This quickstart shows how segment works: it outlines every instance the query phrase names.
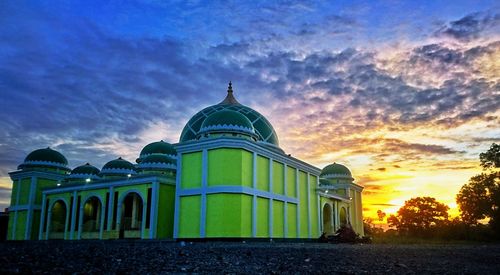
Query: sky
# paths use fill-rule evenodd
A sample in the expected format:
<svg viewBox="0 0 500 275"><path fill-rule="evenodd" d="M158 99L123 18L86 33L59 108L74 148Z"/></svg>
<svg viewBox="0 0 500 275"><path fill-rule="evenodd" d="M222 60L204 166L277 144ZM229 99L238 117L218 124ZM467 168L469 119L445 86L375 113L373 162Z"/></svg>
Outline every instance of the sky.
<svg viewBox="0 0 500 275"><path fill-rule="evenodd" d="M457 215L455 195L470 177L481 172L478 155L500 140L500 5L498 1L290 1L0 1L0 167L0 210L8 206L12 184L8 176L31 150L49 146L64 154L73 168L88 161L100 168L105 162L120 156L133 162L145 144L162 139L175 143L189 118L204 107L218 103L225 97L227 84L231 79L237 100L265 115L275 128L284 152L321 168L333 162L342 163L350 168L357 182L365 187L363 194L364 217L376 218L376 210L394 214L410 197L431 196L450 206L450 214Z"/></svg>

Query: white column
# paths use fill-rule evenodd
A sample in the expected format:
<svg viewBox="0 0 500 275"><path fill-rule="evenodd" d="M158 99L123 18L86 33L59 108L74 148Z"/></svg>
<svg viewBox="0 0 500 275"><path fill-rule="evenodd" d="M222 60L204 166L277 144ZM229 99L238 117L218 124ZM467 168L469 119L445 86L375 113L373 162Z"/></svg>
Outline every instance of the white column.
<svg viewBox="0 0 500 275"><path fill-rule="evenodd" d="M40 240L44 239L43 238L42 233L43 235L43 229L45 225L44 224L45 220L44 218L46 214L46 194L43 194L42 199L42 209L41 211L40 222L38 238ZM17 214L17 211L16 212Z"/></svg>
<svg viewBox="0 0 500 275"><path fill-rule="evenodd" d="M288 201L284 201L284 230L283 234L284 238L287 238L288 232L288 209ZM287 166L284 162L283 165L284 171L283 178L283 182L284 194L286 198L287 196Z"/></svg>
<svg viewBox="0 0 500 275"><path fill-rule="evenodd" d="M70 205L66 205L66 214L64 228L63 233L64 231L63 239L65 240L69 238L69 232L67 228L68 228L69 220L69 218L71 214L69 210L71 207Z"/></svg>
<svg viewBox="0 0 500 275"><path fill-rule="evenodd" d="M25 234L24 239L26 240L30 240L31 238L31 231L33 216L33 207L35 202L36 188L36 177L32 176L31 179L28 203L27 217L26 222Z"/></svg>
<svg viewBox="0 0 500 275"><path fill-rule="evenodd" d="M311 219L310 202L310 174L308 173L306 174L307 178L306 180L307 184L307 210L308 228L308 236L310 239L312 235L311 228Z"/></svg>
<svg viewBox="0 0 500 275"><path fill-rule="evenodd" d="M150 226L150 234L149 239L153 239L157 237L157 225L158 215L159 189L160 187L159 182L155 181L154 183L153 181L152 192L152 200L150 213L151 213L150 223L149 228ZM147 220L146 219L145 215L143 215L143 221Z"/></svg>
<svg viewBox="0 0 500 275"><path fill-rule="evenodd" d="M136 219L138 214L137 211L137 197L138 196L134 195L132 201L132 205L131 224L131 228L135 228L136 224Z"/></svg>
<svg viewBox="0 0 500 275"><path fill-rule="evenodd" d="M113 216L114 197L114 189L115 188L111 187L109 189L109 199L107 208L108 218L106 231L110 231L112 230Z"/></svg>
<svg viewBox="0 0 500 275"><path fill-rule="evenodd" d="M257 201L257 197L255 194L255 189L257 189L257 153L253 151L253 157L252 161L253 165L252 170L252 186L254 190L252 205L252 237L256 237L257 233L257 206L258 208Z"/></svg>
<svg viewBox="0 0 500 275"><path fill-rule="evenodd" d="M206 194L207 185L208 163L208 153L207 149L203 149L202 154L202 170L201 195L200 228L200 238L205 238L206 234L206 205L207 201Z"/></svg>
<svg viewBox="0 0 500 275"><path fill-rule="evenodd" d="M106 208L105 202L101 202L100 205L99 213L98 218L100 219L99 230L99 239L103 239L104 225L105 216L104 213L105 213L107 209Z"/></svg>
<svg viewBox="0 0 500 275"><path fill-rule="evenodd" d="M74 236L75 227L77 223L76 218L76 213L78 205L77 206L78 201L77 196L77 191L74 191L73 194L72 210L71 213L72 216L70 228L70 234L69 239L72 240L73 240Z"/></svg>
<svg viewBox="0 0 500 275"><path fill-rule="evenodd" d="M273 199L271 198L269 198L269 237L272 238L273 236ZM274 193L273 190L273 159L271 158L269 158L269 175L268 184L269 191L270 193Z"/></svg>
<svg viewBox="0 0 500 275"><path fill-rule="evenodd" d="M295 180L297 199L298 203L296 209L296 222L297 234L297 238L300 238L300 206L301 204L300 199L299 180L299 172L298 168L295 168Z"/></svg>

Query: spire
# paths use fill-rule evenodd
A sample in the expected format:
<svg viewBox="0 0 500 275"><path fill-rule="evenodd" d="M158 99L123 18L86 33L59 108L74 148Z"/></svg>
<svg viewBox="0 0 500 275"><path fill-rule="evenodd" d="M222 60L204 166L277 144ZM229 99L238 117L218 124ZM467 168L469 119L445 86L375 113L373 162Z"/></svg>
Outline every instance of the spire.
<svg viewBox="0 0 500 275"><path fill-rule="evenodd" d="M226 97L223 101L218 104L222 105L233 105L240 104L235 98L233 94L232 84L231 80L228 85L227 93Z"/></svg>

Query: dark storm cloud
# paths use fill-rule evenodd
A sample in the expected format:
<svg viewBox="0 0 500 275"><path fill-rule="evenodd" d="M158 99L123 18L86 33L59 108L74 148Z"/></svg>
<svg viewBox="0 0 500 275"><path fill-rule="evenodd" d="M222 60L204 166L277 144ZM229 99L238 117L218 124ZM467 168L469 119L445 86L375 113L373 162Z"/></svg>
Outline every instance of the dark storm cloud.
<svg viewBox="0 0 500 275"><path fill-rule="evenodd" d="M466 42L480 37L482 33L488 30L497 28L497 32L500 25L500 14L482 13L479 12L470 14L458 20L450 22L442 27L434 33L438 36L445 36L453 38L457 40Z"/></svg>

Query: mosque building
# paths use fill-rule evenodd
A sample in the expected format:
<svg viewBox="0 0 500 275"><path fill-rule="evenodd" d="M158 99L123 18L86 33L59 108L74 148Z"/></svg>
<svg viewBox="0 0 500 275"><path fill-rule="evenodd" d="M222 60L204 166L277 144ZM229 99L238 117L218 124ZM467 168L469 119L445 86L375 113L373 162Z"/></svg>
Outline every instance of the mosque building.
<svg viewBox="0 0 500 275"><path fill-rule="evenodd" d="M220 103L201 110L188 121L181 134L179 142L174 144L158 141L145 146L134 163L121 158L109 161L100 170L89 163L70 169L66 158L59 152L50 148L36 150L28 154L16 171L9 173L13 183L8 230L8 240L34 240L63 239L67 240L136 238L149 239L257 238L317 239L322 233L332 234L342 225L351 226L358 234L363 235L362 207L361 195L363 187L355 183L349 168L335 162L321 169L286 154L279 146L278 137L270 122L258 112L237 102L230 82L226 98Z"/></svg>

